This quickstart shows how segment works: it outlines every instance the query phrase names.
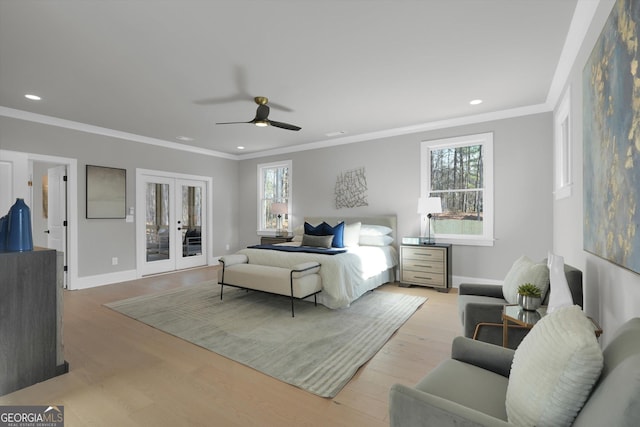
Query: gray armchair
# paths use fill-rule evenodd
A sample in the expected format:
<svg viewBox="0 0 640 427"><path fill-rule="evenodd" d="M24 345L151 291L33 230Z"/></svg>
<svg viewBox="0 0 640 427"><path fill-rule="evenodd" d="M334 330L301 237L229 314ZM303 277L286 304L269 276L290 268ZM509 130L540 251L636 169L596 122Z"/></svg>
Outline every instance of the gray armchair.
<svg viewBox="0 0 640 427"><path fill-rule="evenodd" d="M460 318L462 322L464 336L497 345L502 345L502 316L503 306L508 303L503 296L502 287L498 285L480 284L464 284L459 284L458 309ZM565 264L564 269L568 284L575 304L583 307L583 293L582 272L574 267ZM527 328L509 328L508 335L508 343L510 348L516 348L528 331ZM543 298L543 305L548 304L549 292Z"/></svg>
<svg viewBox="0 0 640 427"><path fill-rule="evenodd" d="M458 336L453 342L451 359L445 360L414 387L398 384L392 385L389 396L390 427L453 426L509 426L506 410L506 394L514 350L508 349ZM590 395L572 424L577 427L604 426L640 426L640 318L634 318L623 325L604 351L604 368Z"/></svg>

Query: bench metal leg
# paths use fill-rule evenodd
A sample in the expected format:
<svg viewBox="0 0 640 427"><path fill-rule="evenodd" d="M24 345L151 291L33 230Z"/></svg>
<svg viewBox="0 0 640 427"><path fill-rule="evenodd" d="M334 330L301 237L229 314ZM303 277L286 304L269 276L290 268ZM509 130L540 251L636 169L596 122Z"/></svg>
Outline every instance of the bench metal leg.
<svg viewBox="0 0 640 427"><path fill-rule="evenodd" d="M292 317L296 317L294 315L294 301L293 282L293 271L291 271L290 274L290 279L291 301L291 305Z"/></svg>

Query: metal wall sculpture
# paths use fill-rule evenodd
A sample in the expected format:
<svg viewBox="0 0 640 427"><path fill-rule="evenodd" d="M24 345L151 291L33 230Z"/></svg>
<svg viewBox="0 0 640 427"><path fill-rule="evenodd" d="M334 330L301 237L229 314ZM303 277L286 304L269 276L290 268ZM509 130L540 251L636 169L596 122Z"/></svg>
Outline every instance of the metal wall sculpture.
<svg viewBox="0 0 640 427"><path fill-rule="evenodd" d="M337 209L344 208L351 208L363 206L368 206L367 195L367 185L365 167L347 171L340 174L337 178L335 189L335 200Z"/></svg>

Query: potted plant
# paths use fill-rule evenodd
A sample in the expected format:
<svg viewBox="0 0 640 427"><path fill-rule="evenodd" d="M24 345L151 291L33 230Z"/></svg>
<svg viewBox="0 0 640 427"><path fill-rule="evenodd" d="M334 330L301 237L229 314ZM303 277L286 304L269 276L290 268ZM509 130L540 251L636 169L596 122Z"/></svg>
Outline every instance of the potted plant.
<svg viewBox="0 0 640 427"><path fill-rule="evenodd" d="M518 304L525 310L534 311L538 309L541 305L542 301L542 295L541 289L534 285L530 283L526 283L518 286Z"/></svg>

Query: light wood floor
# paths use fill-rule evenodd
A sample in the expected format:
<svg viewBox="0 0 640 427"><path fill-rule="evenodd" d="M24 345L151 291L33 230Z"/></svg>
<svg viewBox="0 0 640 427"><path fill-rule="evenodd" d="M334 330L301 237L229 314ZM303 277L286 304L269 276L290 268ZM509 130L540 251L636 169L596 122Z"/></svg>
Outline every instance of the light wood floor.
<svg viewBox="0 0 640 427"><path fill-rule="evenodd" d="M216 278L216 267L208 267L84 290L65 292L64 329L65 359L71 364L69 373L13 393L0 398L0 405L64 405L66 427L85 426L236 426L388 426L388 389L395 382L413 385L441 361L449 356L451 340L462 332L456 308L457 293L440 293L428 288L400 288L395 284L384 285L381 290L425 296L429 299L357 374L334 399L322 398L281 382L228 359L140 323L107 308L101 304L130 297L198 283Z"/></svg>

